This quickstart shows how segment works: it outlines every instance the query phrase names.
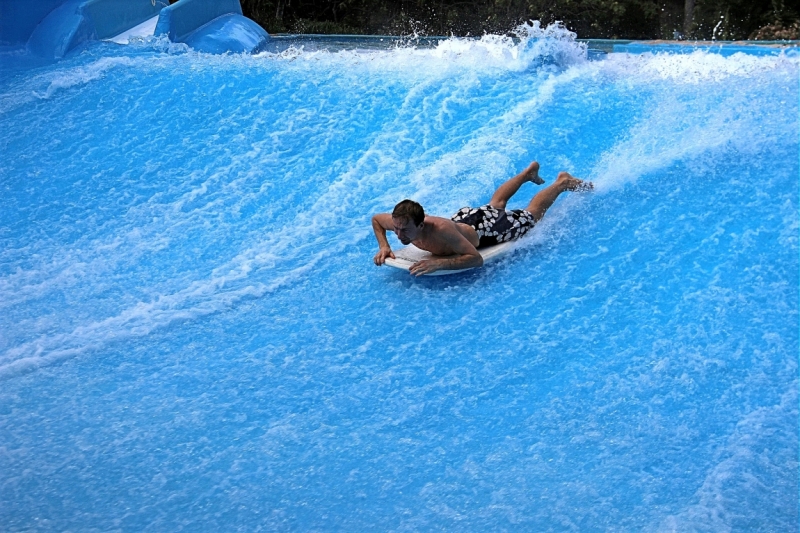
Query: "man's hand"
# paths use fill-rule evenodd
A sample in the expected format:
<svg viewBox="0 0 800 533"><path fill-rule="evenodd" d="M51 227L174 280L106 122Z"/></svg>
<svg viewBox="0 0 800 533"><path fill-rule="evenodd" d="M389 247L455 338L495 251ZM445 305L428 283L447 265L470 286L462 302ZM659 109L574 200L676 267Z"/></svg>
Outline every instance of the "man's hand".
<svg viewBox="0 0 800 533"><path fill-rule="evenodd" d="M410 274L414 276L419 276L431 273L441 269L440 261L435 259L425 259L427 260L422 260L412 265L409 270Z"/></svg>
<svg viewBox="0 0 800 533"><path fill-rule="evenodd" d="M385 247L381 247L377 254L374 257L374 262L377 266L381 266L385 262L386 258L390 258L395 259L395 256L392 251L390 247L386 246Z"/></svg>

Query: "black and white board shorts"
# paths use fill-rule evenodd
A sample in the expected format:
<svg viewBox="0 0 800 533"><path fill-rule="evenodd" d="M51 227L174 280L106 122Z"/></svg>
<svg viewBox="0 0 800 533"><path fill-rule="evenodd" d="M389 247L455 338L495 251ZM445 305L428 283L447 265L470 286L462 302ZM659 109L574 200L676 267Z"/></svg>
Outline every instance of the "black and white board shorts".
<svg viewBox="0 0 800 533"><path fill-rule="evenodd" d="M498 209L490 205L484 205L476 208L464 207L451 217L454 222L467 224L475 229L479 237L479 247L489 246L504 242L512 241L521 237L533 228L536 222L532 214L527 211L518 209L512 210Z"/></svg>

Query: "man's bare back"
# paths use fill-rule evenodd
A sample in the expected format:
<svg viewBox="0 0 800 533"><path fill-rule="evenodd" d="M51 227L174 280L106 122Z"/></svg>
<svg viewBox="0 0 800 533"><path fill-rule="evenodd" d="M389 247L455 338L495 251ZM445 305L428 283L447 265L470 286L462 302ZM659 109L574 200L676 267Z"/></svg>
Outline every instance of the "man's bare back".
<svg viewBox="0 0 800 533"><path fill-rule="evenodd" d="M416 241L411 242L420 249L428 251L437 256L448 256L463 253L463 249L453 245L456 243L461 244L463 238L473 248L477 251L479 240L478 235L472 227L441 217L433 216L426 216L424 221L427 231L423 231Z"/></svg>

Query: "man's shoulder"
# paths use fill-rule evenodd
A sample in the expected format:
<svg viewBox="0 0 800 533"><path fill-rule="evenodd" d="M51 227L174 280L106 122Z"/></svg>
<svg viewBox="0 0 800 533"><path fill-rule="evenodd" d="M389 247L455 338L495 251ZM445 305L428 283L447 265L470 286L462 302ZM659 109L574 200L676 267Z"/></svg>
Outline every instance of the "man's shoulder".
<svg viewBox="0 0 800 533"><path fill-rule="evenodd" d="M462 254L474 252L475 248L462 234L456 225L452 220L441 217L426 216L426 225L428 229L424 238L414 244L421 248L431 252L435 255L445 255Z"/></svg>

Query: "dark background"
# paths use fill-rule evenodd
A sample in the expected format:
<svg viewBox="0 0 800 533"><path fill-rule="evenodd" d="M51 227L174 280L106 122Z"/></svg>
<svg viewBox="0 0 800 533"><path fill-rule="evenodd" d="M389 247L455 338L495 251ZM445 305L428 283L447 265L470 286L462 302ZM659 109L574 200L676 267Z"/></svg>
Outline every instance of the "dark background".
<svg viewBox="0 0 800 533"><path fill-rule="evenodd" d="M663 39L717 39L721 40L760 39L800 39L800 0L241 0L244 14L259 23L270 33L362 34L406 35L417 34L423 36L443 35L474 36L486 33L505 34L524 21L539 20L544 25L559 20L581 38Z"/></svg>

